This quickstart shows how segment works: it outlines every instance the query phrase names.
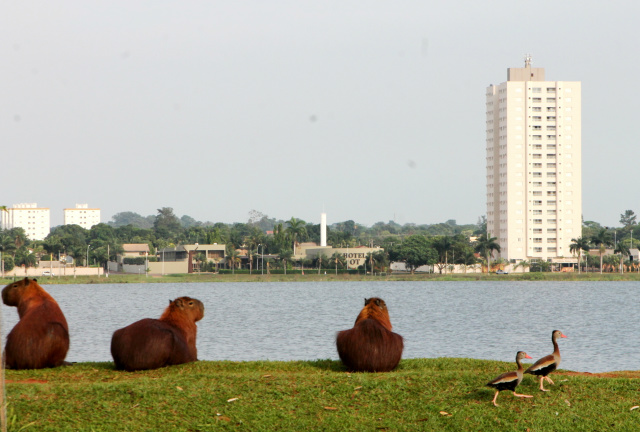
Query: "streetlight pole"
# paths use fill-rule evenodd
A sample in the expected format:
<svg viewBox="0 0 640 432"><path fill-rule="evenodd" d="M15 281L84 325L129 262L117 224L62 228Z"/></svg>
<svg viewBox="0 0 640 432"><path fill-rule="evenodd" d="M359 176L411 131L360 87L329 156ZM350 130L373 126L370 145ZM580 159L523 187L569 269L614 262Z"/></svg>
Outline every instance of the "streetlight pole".
<svg viewBox="0 0 640 432"><path fill-rule="evenodd" d="M86 264L87 269L89 266L89 255L88 257L89 252L90 244L88 244L87 247Z"/></svg>
<svg viewBox="0 0 640 432"><path fill-rule="evenodd" d="M261 263L261 274L264 275L264 245L258 244L258 248L260 248L260 246L262 246Z"/></svg>

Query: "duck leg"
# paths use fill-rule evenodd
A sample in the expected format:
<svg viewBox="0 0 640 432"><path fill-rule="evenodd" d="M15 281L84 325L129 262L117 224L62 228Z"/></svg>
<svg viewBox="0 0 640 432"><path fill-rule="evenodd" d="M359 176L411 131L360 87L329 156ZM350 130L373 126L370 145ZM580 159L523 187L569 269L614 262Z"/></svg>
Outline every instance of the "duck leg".
<svg viewBox="0 0 640 432"><path fill-rule="evenodd" d="M545 391L545 392L549 390L544 389L543 384L545 377L543 376L541 377L540 378L540 389L541 391Z"/></svg>
<svg viewBox="0 0 640 432"><path fill-rule="evenodd" d="M532 395L518 394L514 391L513 394L514 396L519 397L531 398L533 397Z"/></svg>
<svg viewBox="0 0 640 432"><path fill-rule="evenodd" d="M493 402L494 406L498 407L499 406L496 401L497 401L498 394L500 393L499 389L498 391L496 391L495 395L492 402Z"/></svg>
<svg viewBox="0 0 640 432"><path fill-rule="evenodd" d="M554 382L547 376L545 376L545 378L550 384L554 385Z"/></svg>

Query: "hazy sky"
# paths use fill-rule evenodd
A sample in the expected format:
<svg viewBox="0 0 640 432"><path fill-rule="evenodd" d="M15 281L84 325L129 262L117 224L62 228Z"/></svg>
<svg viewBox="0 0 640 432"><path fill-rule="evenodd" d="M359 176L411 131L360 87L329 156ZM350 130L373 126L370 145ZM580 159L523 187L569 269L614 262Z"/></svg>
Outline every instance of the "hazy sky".
<svg viewBox="0 0 640 432"><path fill-rule="evenodd" d="M62 209L82 202L102 209L103 223L119 212L132 211L147 216L166 206L201 221L246 222L252 208L281 220L294 216L317 224L324 208L330 223L352 219L365 225L392 220L401 223L474 222L485 213L485 87L505 81L507 67L522 67L524 55L531 53L534 67L545 67L547 80L582 81L583 218L615 226L626 208L640 213L638 128L640 111L639 2L630 1L412 1L70 1L6 1L0 9L0 133L3 167L0 204L32 202L51 209L52 226L62 224Z"/></svg>

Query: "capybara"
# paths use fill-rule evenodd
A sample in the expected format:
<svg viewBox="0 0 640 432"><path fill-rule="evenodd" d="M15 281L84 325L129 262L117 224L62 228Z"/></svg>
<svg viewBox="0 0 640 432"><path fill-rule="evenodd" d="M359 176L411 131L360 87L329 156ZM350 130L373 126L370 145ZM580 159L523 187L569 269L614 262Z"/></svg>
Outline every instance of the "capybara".
<svg viewBox="0 0 640 432"><path fill-rule="evenodd" d="M5 359L7 368L16 369L38 369L59 366L63 364L70 345L68 326L64 315L55 299L38 284L36 279L23 278L25 279L7 285L2 291L2 298L5 305L17 307L20 320L7 336L5 348Z"/></svg>
<svg viewBox="0 0 640 432"><path fill-rule="evenodd" d="M358 316L352 329L341 331L337 334L336 343L339 356L349 371L377 372L385 372L393 370L398 364L401 358L403 349L403 337L393 332L386 303L380 298L365 299L365 305Z"/></svg>
<svg viewBox="0 0 640 432"><path fill-rule="evenodd" d="M175 365L196 361L197 357L196 339L197 329L196 322L202 319L204 315L204 306L201 301L188 297L180 297L171 301L159 319L143 319L114 332L111 343L111 351L115 364L116 369L122 369L128 371L155 369L166 366Z"/></svg>

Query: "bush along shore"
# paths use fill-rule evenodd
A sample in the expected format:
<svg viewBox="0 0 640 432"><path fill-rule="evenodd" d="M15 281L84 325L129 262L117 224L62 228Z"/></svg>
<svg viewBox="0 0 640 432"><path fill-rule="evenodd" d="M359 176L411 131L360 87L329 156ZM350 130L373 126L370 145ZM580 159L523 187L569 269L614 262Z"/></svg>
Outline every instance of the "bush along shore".
<svg viewBox="0 0 640 432"><path fill-rule="evenodd" d="M404 359L395 371L387 373L347 373L339 361L326 360L281 362L258 361L250 362L204 361L143 372L123 372L114 370L113 363L82 363L53 369L6 371L7 421L9 431L210 431L214 430L279 431L323 430L331 431L356 430L394 430L570 431L603 430L636 431L640 426L640 371L593 374L559 370L552 375L555 385L548 385L549 392L539 392L537 378L526 375L517 392L534 395L529 399L515 397L509 392L502 392L498 398L498 408L492 405L494 390L484 385L500 373L514 369L514 363L456 358Z"/></svg>
<svg viewBox="0 0 640 432"><path fill-rule="evenodd" d="M279 273L266 274L254 273L216 274L210 273L190 274L152 275L111 274L107 277L103 276L42 276L36 277L40 284L81 284L120 283L183 283L250 282L282 282L355 281L504 281L640 281L640 273L635 272L619 273L602 273L597 272L581 273L539 272L500 274L473 273L439 274L440 273L425 274L419 273L415 274L405 273L376 274L338 273L329 272L319 274L315 271L304 270L304 274L300 271L289 271L285 274ZM25 276L10 277L0 278L0 286L8 284Z"/></svg>

